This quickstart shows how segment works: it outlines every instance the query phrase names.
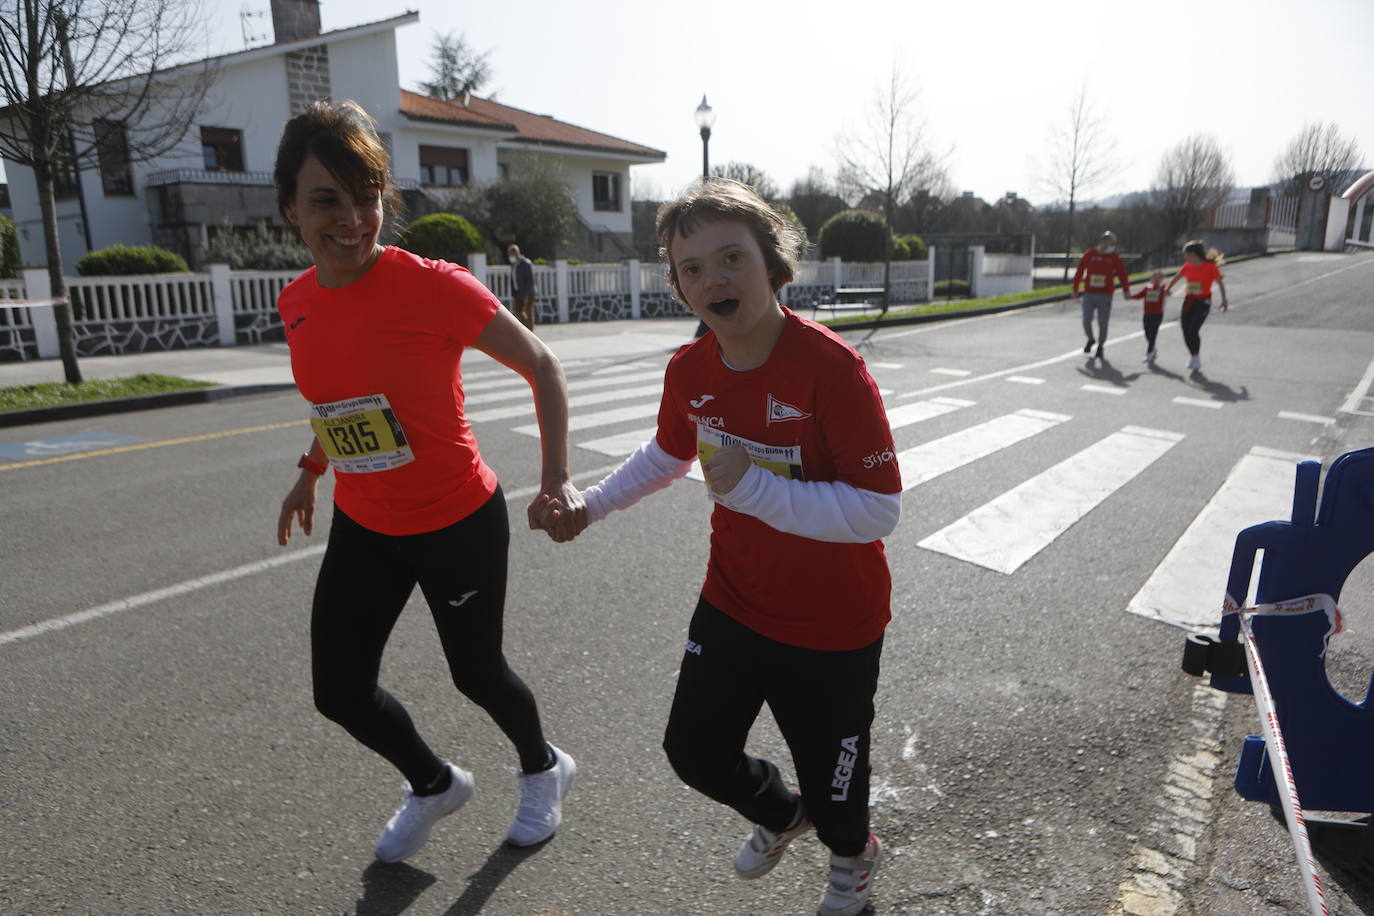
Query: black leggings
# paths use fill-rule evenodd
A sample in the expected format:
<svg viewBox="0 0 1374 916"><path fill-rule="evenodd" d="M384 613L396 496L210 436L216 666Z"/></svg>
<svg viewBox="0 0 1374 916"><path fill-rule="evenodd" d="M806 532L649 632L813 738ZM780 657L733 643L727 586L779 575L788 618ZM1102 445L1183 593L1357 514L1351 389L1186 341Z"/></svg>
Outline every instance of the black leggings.
<svg viewBox="0 0 1374 916"><path fill-rule="evenodd" d="M1180 324L1187 349L1191 355L1195 357L1199 355L1201 346L1200 337L1200 328L1208 316L1211 304L1210 300L1189 296L1185 300L1180 320Z"/></svg>
<svg viewBox="0 0 1374 916"><path fill-rule="evenodd" d="M1163 319L1163 314L1145 314L1143 317L1143 323L1144 331L1147 343L1147 351L1152 352L1156 350L1156 343L1157 333Z"/></svg>
<svg viewBox="0 0 1374 916"><path fill-rule="evenodd" d="M795 814L795 798L775 765L744 752L747 735L766 701L791 751L805 808L815 824L821 841L838 855L858 855L868 840L869 746L883 637L861 650L820 651L786 645L756 633L701 599L693 616L664 741L669 762L684 783L773 831L783 830Z"/></svg>
<svg viewBox="0 0 1374 916"><path fill-rule="evenodd" d="M509 667L501 649L509 535L505 501L500 488L481 508L449 527L417 535L387 536L363 527L335 507L333 524L317 582L311 618L312 671L315 702L320 713L344 727L354 738L392 763L416 789L432 784L443 772L444 763L421 738L404 706L377 683L384 645L418 581L429 605L455 686L488 713L516 747L523 771L532 772L545 767L548 753L534 697L525 683Z"/></svg>

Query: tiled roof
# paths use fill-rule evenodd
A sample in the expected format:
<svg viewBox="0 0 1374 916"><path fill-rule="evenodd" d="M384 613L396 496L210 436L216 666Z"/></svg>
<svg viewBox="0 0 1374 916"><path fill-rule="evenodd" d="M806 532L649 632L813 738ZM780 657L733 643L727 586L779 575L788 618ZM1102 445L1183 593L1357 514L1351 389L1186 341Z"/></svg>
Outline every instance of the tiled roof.
<svg viewBox="0 0 1374 916"><path fill-rule="evenodd" d="M655 160L664 160L667 154L660 150L558 120L550 116L537 114L471 95L466 106L458 101L442 101L402 89L401 96L401 113L416 119L442 121L480 127L502 128L515 132L514 140L538 146L549 145L632 155Z"/></svg>

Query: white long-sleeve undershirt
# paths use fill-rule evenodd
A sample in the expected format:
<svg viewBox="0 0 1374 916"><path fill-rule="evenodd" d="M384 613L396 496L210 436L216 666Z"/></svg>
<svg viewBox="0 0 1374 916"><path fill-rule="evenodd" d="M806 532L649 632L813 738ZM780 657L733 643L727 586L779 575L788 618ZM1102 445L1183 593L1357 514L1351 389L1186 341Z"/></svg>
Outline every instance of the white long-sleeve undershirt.
<svg viewBox="0 0 1374 916"><path fill-rule="evenodd" d="M901 493L883 494L857 488L841 481L820 482L786 479L752 464L733 490L726 494L710 493L714 499L729 509L753 516L779 531L821 541L844 543L866 543L891 535L901 517ZM614 510L627 508L642 498L667 486L690 471L692 460L680 460L665 452L654 438L648 441L607 477L584 493L591 521L598 521Z"/></svg>

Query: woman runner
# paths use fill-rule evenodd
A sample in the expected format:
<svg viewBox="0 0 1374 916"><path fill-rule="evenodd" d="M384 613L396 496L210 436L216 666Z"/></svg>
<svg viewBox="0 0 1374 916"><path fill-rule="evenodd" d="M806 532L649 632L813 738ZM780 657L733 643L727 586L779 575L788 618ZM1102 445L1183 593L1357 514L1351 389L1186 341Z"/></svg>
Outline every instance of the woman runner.
<svg viewBox="0 0 1374 916"><path fill-rule="evenodd" d="M1224 313L1229 309L1228 296L1219 266L1221 255L1214 250L1208 250L1202 240L1192 240L1185 245L1183 251L1185 263L1168 285L1167 292L1171 292L1180 279L1187 282L1187 293L1181 308L1180 325L1186 346L1191 356L1186 368L1196 371L1200 369L1200 328L1208 316L1211 305L1211 287L1214 282L1223 294L1220 309Z"/></svg>
<svg viewBox="0 0 1374 916"><path fill-rule="evenodd" d="M377 683L383 647L417 582L426 597L456 688L487 712L516 747L521 801L507 838L515 845L533 845L553 835L576 770L573 759L545 740L532 691L508 666L501 647L509 533L505 499L495 475L483 461L465 415L459 364L465 347L476 347L518 372L531 383L540 421L543 463L540 522L556 539L570 537L582 505L568 478L566 384L557 358L462 267L378 244L383 222L400 202L389 176L388 156L371 119L355 102L318 102L290 120L282 132L274 173L280 211L313 254L314 265L283 290L277 303L287 335L295 382L309 403L316 437L298 463L301 473L281 505L278 542L287 545L294 520L311 535L318 480L332 465L336 474L333 522L315 590L311 622L312 677L316 707L404 774L403 803L382 831L374 850L382 862L398 862L420 850L436 821L461 807L474 793L472 774L440 758L420 736L404 706Z"/></svg>

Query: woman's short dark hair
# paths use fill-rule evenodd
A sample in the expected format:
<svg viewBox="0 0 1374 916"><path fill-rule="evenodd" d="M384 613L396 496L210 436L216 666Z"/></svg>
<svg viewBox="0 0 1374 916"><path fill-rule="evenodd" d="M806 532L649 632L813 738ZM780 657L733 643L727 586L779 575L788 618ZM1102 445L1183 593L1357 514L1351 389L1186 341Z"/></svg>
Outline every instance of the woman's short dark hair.
<svg viewBox="0 0 1374 916"><path fill-rule="evenodd" d="M366 192L374 191L380 194L385 214L393 221L399 218L401 201L390 175L389 155L376 130L375 122L355 101L318 100L285 123L278 148L274 171L274 181L280 213L285 217L287 207L294 200L297 189L297 176L308 157L313 154L340 184L355 198L362 198Z"/></svg>
<svg viewBox="0 0 1374 916"><path fill-rule="evenodd" d="M670 254L670 246L674 238L688 236L703 222L725 219L743 222L751 229L762 251L773 292L777 292L795 277L796 267L805 243L805 236L764 200L747 184L728 178L712 177L695 181L675 199L662 205L657 213L656 226L661 255L667 263L669 284L675 296L683 301L676 270Z"/></svg>

